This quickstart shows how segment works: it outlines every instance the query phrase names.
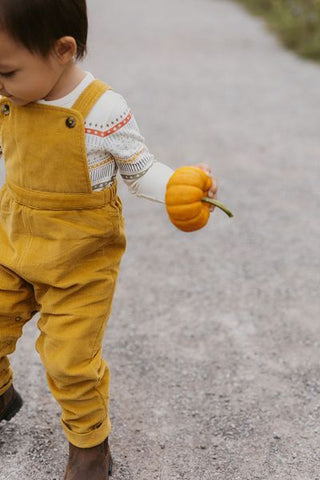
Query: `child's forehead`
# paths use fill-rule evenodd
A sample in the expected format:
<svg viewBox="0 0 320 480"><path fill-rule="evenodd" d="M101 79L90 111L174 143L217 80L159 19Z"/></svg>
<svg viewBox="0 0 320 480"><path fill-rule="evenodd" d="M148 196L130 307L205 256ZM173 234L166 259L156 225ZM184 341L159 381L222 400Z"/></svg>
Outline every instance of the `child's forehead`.
<svg viewBox="0 0 320 480"><path fill-rule="evenodd" d="M14 59L24 53L24 47L16 42L4 31L0 31L0 63L1 67L9 66L11 64L11 60Z"/></svg>
<svg viewBox="0 0 320 480"><path fill-rule="evenodd" d="M6 30L1 29L0 32L0 45L1 47L4 42L7 45L12 46L16 45L17 47L17 43L14 40L9 34Z"/></svg>

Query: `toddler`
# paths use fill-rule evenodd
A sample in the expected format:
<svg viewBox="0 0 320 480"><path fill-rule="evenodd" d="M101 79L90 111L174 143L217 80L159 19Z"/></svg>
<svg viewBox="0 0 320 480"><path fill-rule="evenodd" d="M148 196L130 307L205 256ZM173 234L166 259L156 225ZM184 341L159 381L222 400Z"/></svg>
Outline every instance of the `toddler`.
<svg viewBox="0 0 320 480"><path fill-rule="evenodd" d="M14 351L24 325L36 312L40 312L39 331L36 347L46 371L49 388L62 410L61 423L69 445L69 455L64 480L107 480L112 472L112 460L108 443L111 426L108 412L109 370L101 355L103 338L112 303L120 262L126 246L121 201L118 196L116 175L118 171L132 193L154 201L164 202L167 181L173 172L168 166L156 161L144 143L132 113L123 97L79 66L78 62L85 56L87 39L87 13L86 0L0 0L0 143L5 163L6 181L0 192L0 420L10 420L22 407L22 399L13 386L13 377L8 358ZM217 183L214 177L211 196L216 196ZM208 165L200 164L200 168L210 173Z"/></svg>

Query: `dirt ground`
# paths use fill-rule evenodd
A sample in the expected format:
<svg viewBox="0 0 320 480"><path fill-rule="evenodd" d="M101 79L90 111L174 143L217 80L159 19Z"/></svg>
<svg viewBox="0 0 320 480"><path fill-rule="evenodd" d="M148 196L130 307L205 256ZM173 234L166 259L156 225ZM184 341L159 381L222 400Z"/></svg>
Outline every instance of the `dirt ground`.
<svg viewBox="0 0 320 480"><path fill-rule="evenodd" d="M319 480L320 423L319 322L319 140L320 68L285 51L265 29L263 23L228 0L89 0L91 28L88 58L84 66L125 96L132 108L150 149L160 161L174 167L201 161L210 162L220 182L219 198L236 214L232 221L218 210L204 230L187 235L170 226L163 206L130 196L123 184L119 188L124 202L128 243L103 351L112 371L111 412L113 431L110 441L115 461L114 480ZM1 480L61 480L67 458L67 445L59 424L59 409L49 392L42 366L34 348L37 318L28 324L12 360L15 372L15 385L26 401L22 410L11 422L0 425Z"/></svg>

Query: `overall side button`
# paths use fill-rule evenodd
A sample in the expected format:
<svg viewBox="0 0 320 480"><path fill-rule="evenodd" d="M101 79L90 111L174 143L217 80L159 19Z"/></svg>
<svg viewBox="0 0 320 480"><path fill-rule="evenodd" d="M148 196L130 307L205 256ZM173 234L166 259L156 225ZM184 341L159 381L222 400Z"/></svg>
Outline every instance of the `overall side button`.
<svg viewBox="0 0 320 480"><path fill-rule="evenodd" d="M70 117L67 118L65 123L68 128L74 128L76 125L76 120L75 118L70 116Z"/></svg>
<svg viewBox="0 0 320 480"><path fill-rule="evenodd" d="M3 104L1 108L1 113L6 116L8 116L10 113L10 105L8 104Z"/></svg>

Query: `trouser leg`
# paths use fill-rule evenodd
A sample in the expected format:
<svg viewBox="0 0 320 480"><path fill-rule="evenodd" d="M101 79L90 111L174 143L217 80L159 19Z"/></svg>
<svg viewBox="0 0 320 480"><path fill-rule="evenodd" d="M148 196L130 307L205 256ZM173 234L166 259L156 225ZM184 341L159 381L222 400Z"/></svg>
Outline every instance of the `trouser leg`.
<svg viewBox="0 0 320 480"><path fill-rule="evenodd" d="M12 383L13 373L11 369L8 357L15 350L17 341L21 337L24 324L32 317L37 307L34 297L33 287L18 276L13 272L0 265L0 396L7 391Z"/></svg>
<svg viewBox="0 0 320 480"><path fill-rule="evenodd" d="M41 317L38 325L41 332L36 345L46 370L49 387L62 409L61 421L67 439L77 447L89 448L99 444L109 435L111 427L108 410L110 369L102 358L102 343L106 325L110 312L121 257L124 249L124 245L112 245L109 253L104 249L72 268L63 280L64 285L69 284L69 288L48 287L36 289L37 300L41 305Z"/></svg>

